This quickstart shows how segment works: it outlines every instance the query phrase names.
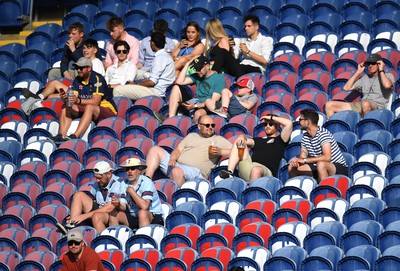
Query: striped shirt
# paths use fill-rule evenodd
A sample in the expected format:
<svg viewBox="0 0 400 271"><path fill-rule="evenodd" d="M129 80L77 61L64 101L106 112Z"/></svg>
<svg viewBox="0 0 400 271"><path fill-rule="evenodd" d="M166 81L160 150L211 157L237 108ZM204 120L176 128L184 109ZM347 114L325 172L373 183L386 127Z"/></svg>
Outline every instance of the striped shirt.
<svg viewBox="0 0 400 271"><path fill-rule="evenodd" d="M317 133L312 138L309 133L305 132L303 135L301 143L301 147L307 149L308 153L308 157L317 157L322 155L322 145L329 143L331 144L331 162L341 164L347 166L344 158L340 150L336 141L333 136L328 130L324 128L318 127Z"/></svg>

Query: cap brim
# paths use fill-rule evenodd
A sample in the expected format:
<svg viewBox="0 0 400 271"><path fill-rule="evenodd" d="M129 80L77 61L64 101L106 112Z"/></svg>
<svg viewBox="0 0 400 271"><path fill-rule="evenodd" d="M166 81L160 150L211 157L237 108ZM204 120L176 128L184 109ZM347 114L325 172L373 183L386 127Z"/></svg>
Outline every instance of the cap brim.
<svg viewBox="0 0 400 271"><path fill-rule="evenodd" d="M127 168L133 168L137 169L142 170L147 168L147 165L143 165L129 166L125 165L120 167Z"/></svg>

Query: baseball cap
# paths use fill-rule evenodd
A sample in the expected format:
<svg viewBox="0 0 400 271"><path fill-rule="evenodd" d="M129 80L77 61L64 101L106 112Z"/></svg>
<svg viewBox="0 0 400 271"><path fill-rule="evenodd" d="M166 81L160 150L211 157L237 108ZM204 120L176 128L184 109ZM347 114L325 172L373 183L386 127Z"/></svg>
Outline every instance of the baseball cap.
<svg viewBox="0 0 400 271"><path fill-rule="evenodd" d="M141 161L137 158L128 158L125 162L120 165L122 167L136 167L138 169L146 169L147 167L147 165L142 164Z"/></svg>
<svg viewBox="0 0 400 271"><path fill-rule="evenodd" d="M203 55L201 55L201 56L194 60L192 66L196 71L200 71L203 67L209 63L208 59Z"/></svg>
<svg viewBox="0 0 400 271"><path fill-rule="evenodd" d="M242 79L235 83L238 86L244 88L249 88L252 92L254 89L254 83L251 79L247 78L243 78L245 79Z"/></svg>
<svg viewBox="0 0 400 271"><path fill-rule="evenodd" d="M101 161L97 163L96 163L93 169L94 173L97 174L103 174L109 172L113 170L110 166L106 161Z"/></svg>
<svg viewBox="0 0 400 271"><path fill-rule="evenodd" d="M80 57L78 61L74 63L74 66L81 67L87 67L92 66L92 61L89 59L85 57Z"/></svg>
<svg viewBox="0 0 400 271"><path fill-rule="evenodd" d="M375 63L380 60L382 60L382 57L378 54L372 54L366 59L365 63Z"/></svg>
<svg viewBox="0 0 400 271"><path fill-rule="evenodd" d="M83 239L82 233L81 232L77 230L72 230L74 231L69 231L67 235L67 239L68 243L70 241L74 241L81 242Z"/></svg>

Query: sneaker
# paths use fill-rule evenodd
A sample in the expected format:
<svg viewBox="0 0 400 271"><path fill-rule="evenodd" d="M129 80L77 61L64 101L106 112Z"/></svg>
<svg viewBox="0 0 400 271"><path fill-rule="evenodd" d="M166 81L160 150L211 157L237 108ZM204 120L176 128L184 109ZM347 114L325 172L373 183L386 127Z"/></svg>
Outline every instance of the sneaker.
<svg viewBox="0 0 400 271"><path fill-rule="evenodd" d="M48 137L48 139L54 142L64 142L69 140L71 138L64 136L63 136L60 134L59 134L55 136Z"/></svg>
<svg viewBox="0 0 400 271"><path fill-rule="evenodd" d="M153 111L154 117L162 124L167 118L167 117L155 111Z"/></svg>
<svg viewBox="0 0 400 271"><path fill-rule="evenodd" d="M219 172L219 176L223 179L231 178L234 177L233 174L234 173L229 170L222 170Z"/></svg>
<svg viewBox="0 0 400 271"><path fill-rule="evenodd" d="M36 108L38 108L33 105L37 102L42 100L40 99L36 99L32 97L29 97L26 101L21 104L21 109L26 115L30 115L31 111Z"/></svg>
<svg viewBox="0 0 400 271"><path fill-rule="evenodd" d="M71 134L71 135L65 137L65 138L72 139L77 139L78 138L75 134Z"/></svg>
<svg viewBox="0 0 400 271"><path fill-rule="evenodd" d="M210 111L224 118L227 118L228 117L228 113L224 111L224 110L222 107L218 109L210 110Z"/></svg>
<svg viewBox="0 0 400 271"><path fill-rule="evenodd" d="M31 97L35 99L40 99L40 96L38 94L32 93L29 89L25 88L22 88L21 93L22 91L23 96L28 99L29 98Z"/></svg>
<svg viewBox="0 0 400 271"><path fill-rule="evenodd" d="M59 231L60 232L64 235L67 235L68 231L68 230L65 226L60 223L57 223L56 226Z"/></svg>

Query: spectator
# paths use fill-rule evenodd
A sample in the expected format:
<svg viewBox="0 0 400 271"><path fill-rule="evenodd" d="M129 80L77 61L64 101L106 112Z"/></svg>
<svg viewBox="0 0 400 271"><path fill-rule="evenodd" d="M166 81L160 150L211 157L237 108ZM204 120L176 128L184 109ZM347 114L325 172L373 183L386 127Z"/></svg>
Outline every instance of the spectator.
<svg viewBox="0 0 400 271"><path fill-rule="evenodd" d="M114 45L114 50L117 54L118 62L113 64L107 68L105 79L109 88L114 88L120 85L124 85L128 82L133 82L136 76L137 69L135 64L127 60L127 58L130 48L129 44L125 41L117 41Z"/></svg>
<svg viewBox="0 0 400 271"><path fill-rule="evenodd" d="M112 98L112 94L108 89L104 77L92 70L92 61L82 56L74 65L78 71L78 75L73 82L71 86L75 94L70 97L68 101L66 90L69 87L58 81L54 80L39 94L40 98L29 97L27 101L20 106L28 115L36 105L36 103L41 101L40 97L44 99L57 92L60 92L60 97L66 102L61 110L59 130L59 135L48 138L56 142L60 142L75 138L79 138L86 130L89 126L92 120L96 122L109 117L116 116L117 112L115 104ZM67 136L67 133L73 119L80 118L79 124L74 134ZM68 102L73 106L67 106Z"/></svg>
<svg viewBox="0 0 400 271"><path fill-rule="evenodd" d="M245 78L236 83L235 83L239 88L236 96L227 88L222 89L222 106L218 109L216 109L216 105L214 101L208 98L205 103L208 110L221 116L224 118L228 118L228 114L231 117L244 113L251 113L252 108L257 104L258 99L257 95L253 93L254 88L254 84L252 80Z"/></svg>
<svg viewBox="0 0 400 271"><path fill-rule="evenodd" d="M103 213L109 214L116 211L117 207L112 204L112 199L115 194L120 194L124 187L124 184L119 181L119 178L112 173L112 169L106 161L100 161L95 164L93 170L96 180L97 181L91 183L91 188L89 192L79 191L74 194L70 210L70 215L67 217L65 226L57 222L57 227L63 234L67 234L68 231L78 226L92 226L100 233L105 227L106 222L102 223L104 218ZM118 222L115 216L111 216L109 221L107 221L109 225L118 225ZM122 196L120 199L120 204L121 208L126 208L127 201Z"/></svg>
<svg viewBox="0 0 400 271"><path fill-rule="evenodd" d="M137 83L133 83L122 86L117 86L114 90L114 96L123 96L132 100L136 100L143 97L153 95L165 97L165 92L168 86L169 86L175 81L175 71L172 57L163 49L165 45L165 35L154 31L151 36L150 46L155 53L149 79L146 79Z"/></svg>
<svg viewBox="0 0 400 271"><path fill-rule="evenodd" d="M153 146L150 150L147 156L147 168L146 173L151 179L158 167L163 173L176 182L179 187L186 181L201 177L208 179L211 170L218 162L220 157L229 155L230 149L232 145L229 141L222 137L214 135L214 129L215 125L213 119L209 116L205 115L200 118L198 123L199 133L189 133L184 139L170 154L162 148L158 146ZM211 148L208 146L214 146Z"/></svg>
<svg viewBox="0 0 400 271"><path fill-rule="evenodd" d="M185 28L185 34L182 39L175 47L172 52L172 56L175 62L175 68L177 72L178 77L179 73L188 61L201 55L204 53L204 46L201 41L201 37L200 26L195 22L189 22Z"/></svg>
<svg viewBox="0 0 400 271"><path fill-rule="evenodd" d="M86 39L84 32L84 28L82 24L78 22L75 22L70 25L68 29L69 35L69 39L66 43L63 50L63 54L60 65L60 68L54 68L49 71L48 77L48 81L63 77L72 80L76 77L77 73L73 66L73 65L79 58L83 57L83 43ZM102 59L100 52L96 52L96 58Z"/></svg>
<svg viewBox="0 0 400 271"><path fill-rule="evenodd" d="M104 76L105 72L104 67L102 62L96 55L99 50L98 44L96 40L89 38L83 42L83 56L91 60L92 62L92 70Z"/></svg>
<svg viewBox="0 0 400 271"><path fill-rule="evenodd" d="M363 116L367 113L376 109L385 108L389 101L390 96L393 90L393 86L395 81L393 75L389 73L385 73L384 68L385 66L381 56L378 54L371 54L365 61L358 64L358 69L346 83L343 88L346 91L355 91L353 90L361 91L363 95L361 102L355 102L351 103L339 101L328 101L326 104L326 114L329 119L334 113L345 110L354 110ZM364 74L365 67L368 67L368 73Z"/></svg>
<svg viewBox="0 0 400 271"><path fill-rule="evenodd" d="M77 230L72 231L68 232L67 237L68 248L68 252L63 256L62 263L62 271L74 271L78 270L87 271L101 271L105 270L103 266L102 262L99 256L91 247L85 246L83 237L81 232Z"/></svg>
<svg viewBox="0 0 400 271"><path fill-rule="evenodd" d="M248 37L245 43L240 42L239 49L240 47L240 53L239 58L241 58L240 66L244 74L254 72L258 72L264 74L266 65L268 64L273 48L272 39L266 37L262 35L259 31L260 19L255 15L249 14L244 17L243 22L245 25L245 32Z"/></svg>
<svg viewBox="0 0 400 271"><path fill-rule="evenodd" d="M194 119L196 123L199 117L206 114L205 109L205 102L208 98L215 102L220 100L222 89L225 88L225 80L223 76L210 69L209 62L205 56L201 56L188 62L187 62L176 80L176 85L172 88L169 100L169 114L167 117L171 117L176 115L179 105L183 106L187 111L195 110ZM196 99L186 93L186 92L181 90L180 86L189 85L192 84L196 84ZM196 70L196 74L186 76L186 73L190 65ZM155 117L162 123L166 117L154 111Z"/></svg>
<svg viewBox="0 0 400 271"><path fill-rule="evenodd" d="M157 224L164 225L163 212L158 194L152 180L143 174L144 170L148 167L144 164L142 164L140 160L136 158L129 158L120 166L125 169L127 176L125 184L126 192L126 199L128 203L128 209L124 214L128 218L125 223L129 221L129 228L136 229L151 224Z"/></svg>
<svg viewBox="0 0 400 271"><path fill-rule="evenodd" d="M228 37L225 31L221 22L217 18L212 18L206 25L206 33L205 52L207 52L213 70L219 73L223 72L223 71L237 78L244 74L243 70L239 63L234 56L233 50L231 49ZM213 46L209 45L213 42Z"/></svg>
<svg viewBox="0 0 400 271"><path fill-rule="evenodd" d="M127 33L124 29L124 23L122 19L114 17L109 19L106 23L106 28L110 31L110 35L113 41L108 42L106 48L107 52L105 61L104 62L105 70L111 65L118 62L118 59L115 53L114 48L114 43L121 40L125 41L130 45L130 50L128 56L128 60L135 64L138 62L139 48L139 44L140 44L139 40L132 36Z"/></svg>
<svg viewBox="0 0 400 271"><path fill-rule="evenodd" d="M300 113L299 121L301 126L301 129L305 131L302 138L300 154L298 158L293 158L290 162L289 169L289 176L294 177L300 175L304 175L313 176L316 180L320 181L329 176L337 174L348 175L348 168L345 160L340 150L336 141L330 132L324 128L318 126L318 114L316 111L309 109L303 109Z"/></svg>
<svg viewBox="0 0 400 271"><path fill-rule="evenodd" d="M145 78L144 73L150 71L151 69L154 57L154 52L150 45L150 41L151 37L148 36L141 41L139 49L139 57L137 67L139 70L139 79ZM153 28L153 32L157 32L162 34L166 36L168 29L168 22L162 19L154 20ZM174 49L175 45L174 41L168 37L166 37L166 43L164 48L166 52L170 52Z"/></svg>
<svg viewBox="0 0 400 271"><path fill-rule="evenodd" d="M283 157L285 149L289 142L292 131L293 125L292 121L283 117L279 117L270 113L269 115L261 117L260 121L264 124L266 137L262 137L248 138L241 134L236 140L232 147L229 158L228 166L228 170L220 170L220 178L227 178L232 177L237 164L239 168L239 176L248 182L264 176L277 176L280 162ZM243 152L239 158L239 147L244 148ZM283 126L282 132L279 135L279 125ZM250 157L249 149L252 148L252 154Z"/></svg>

